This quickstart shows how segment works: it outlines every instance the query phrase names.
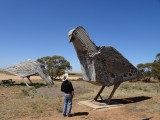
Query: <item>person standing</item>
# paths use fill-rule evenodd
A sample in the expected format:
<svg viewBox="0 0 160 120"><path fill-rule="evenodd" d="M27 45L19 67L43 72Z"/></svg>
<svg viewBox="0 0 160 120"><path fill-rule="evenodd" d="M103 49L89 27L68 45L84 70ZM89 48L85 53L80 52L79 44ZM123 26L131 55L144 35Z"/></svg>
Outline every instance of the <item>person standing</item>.
<svg viewBox="0 0 160 120"><path fill-rule="evenodd" d="M68 82L68 73L65 73L62 78L62 82L63 81L61 85L61 91L64 92L64 101L63 112L63 116L66 116L71 117L71 113L70 115L72 108L72 99L74 95L74 89L72 84L69 80Z"/></svg>

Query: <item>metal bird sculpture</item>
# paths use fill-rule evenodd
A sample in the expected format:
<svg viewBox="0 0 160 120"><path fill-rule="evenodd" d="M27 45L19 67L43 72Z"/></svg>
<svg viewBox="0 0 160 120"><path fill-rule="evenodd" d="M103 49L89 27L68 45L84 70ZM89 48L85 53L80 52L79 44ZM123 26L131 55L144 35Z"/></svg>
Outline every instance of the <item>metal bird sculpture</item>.
<svg viewBox="0 0 160 120"><path fill-rule="evenodd" d="M103 90L105 87L106 86L108 87L114 85L113 89L107 101L109 103L114 93L119 86L122 82L127 81L134 79L135 79L141 75L139 71L119 52L114 48L110 46L96 46L94 42L91 39L84 28L80 26L76 28L69 31L69 41L73 43L75 49L80 62L83 76L83 80L90 81L92 81L100 83L102 86L102 87L94 99L95 100L97 101L98 97L102 98L101 97L100 95Z"/></svg>
<svg viewBox="0 0 160 120"><path fill-rule="evenodd" d="M32 83L31 79L30 81L30 76L35 75L39 75L47 84L48 85L52 85L53 83L53 82L49 76L48 75L43 64L42 64L37 61L27 60L29 61L22 62L16 65L8 67L9 68L4 69L4 71L6 71L15 75L19 76L23 78L25 77L29 79L28 80ZM29 86L25 80L23 79L27 86Z"/></svg>

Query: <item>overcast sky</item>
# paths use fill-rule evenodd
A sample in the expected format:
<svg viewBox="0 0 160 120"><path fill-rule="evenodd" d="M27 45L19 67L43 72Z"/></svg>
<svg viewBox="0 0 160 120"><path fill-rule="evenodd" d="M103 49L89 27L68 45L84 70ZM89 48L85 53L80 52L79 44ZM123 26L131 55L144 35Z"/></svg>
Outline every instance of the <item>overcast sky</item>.
<svg viewBox="0 0 160 120"><path fill-rule="evenodd" d="M160 52L160 0L0 0L0 68L4 68L18 63L30 59L35 60L42 57L47 56L59 55L64 57L67 61L68 60L73 68L73 71L81 71L81 67L74 48L72 43L69 43L68 35L68 31L78 26L83 26L97 46L112 46L125 56L132 64L136 66L137 64L142 63L152 62L155 58L156 54Z"/></svg>

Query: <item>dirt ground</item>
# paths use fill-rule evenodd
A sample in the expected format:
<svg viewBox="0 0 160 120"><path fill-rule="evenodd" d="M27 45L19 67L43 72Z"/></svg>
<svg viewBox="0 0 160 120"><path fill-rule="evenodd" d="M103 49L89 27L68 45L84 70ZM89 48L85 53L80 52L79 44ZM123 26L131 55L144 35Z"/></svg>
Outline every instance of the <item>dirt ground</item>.
<svg viewBox="0 0 160 120"><path fill-rule="evenodd" d="M72 117L63 117L61 111L62 110L57 110L49 106L47 109L49 113L49 115L44 116L44 115L36 117L31 115L28 116L26 115L18 117L8 118L11 120L65 120L160 120L160 99L159 88L155 87L155 85L152 86L154 87L146 87L146 89L142 89L147 85L145 84L139 89L136 88L137 92L137 93L131 92L134 94L130 94L130 90L129 92L123 91L127 88L125 88L128 84L128 83L124 86L117 90L117 94L113 97L112 102L113 104L118 102L120 104L124 104L120 107L109 109L100 109L96 110L92 108L85 105L79 104L80 101L85 100L90 100L96 95L92 95L92 94L97 93L100 87L95 87L89 83L83 83L83 81L77 82L79 81L72 81L73 85L75 89L75 95L73 100ZM49 88L47 87L41 87L37 88L35 93L30 93L30 96L25 97L26 99L34 94L34 98L38 97L39 96L43 96L43 98L48 97L54 100L57 97L59 97L59 100L63 99L63 93L60 92L60 86L61 82L57 81L56 83L55 81L55 86ZM7 88L2 86L0 86L0 99L1 97L0 105L1 109L5 103L5 101L3 101L3 97L4 98L8 100L13 97L14 98L18 95L18 91L23 88L21 87L25 87L27 86L22 86L18 87L12 86L11 88ZM16 81L17 82L21 81L21 78L16 76L0 74L0 79L12 79ZM155 93L146 91L150 88L156 88L156 95ZM37 81L42 78L37 77L32 77L33 82ZM2 114L8 114L2 111L0 111L4 113ZM5 120L4 116L2 120ZM76 79L74 78L68 78L71 79ZM87 96L91 95L91 97ZM8 110L8 112L10 111L12 110ZM16 100L18 100L17 97ZM54 108L54 103L53 106Z"/></svg>

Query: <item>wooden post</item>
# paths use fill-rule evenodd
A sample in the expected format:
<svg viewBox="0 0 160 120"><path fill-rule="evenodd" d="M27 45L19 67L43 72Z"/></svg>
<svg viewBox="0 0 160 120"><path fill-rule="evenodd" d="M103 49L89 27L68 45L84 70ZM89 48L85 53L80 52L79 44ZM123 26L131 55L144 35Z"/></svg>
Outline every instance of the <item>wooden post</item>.
<svg viewBox="0 0 160 120"><path fill-rule="evenodd" d="M105 87L105 85L103 85L98 93L94 99L96 102L98 98L102 92ZM101 97L101 99L102 99L102 98Z"/></svg>

